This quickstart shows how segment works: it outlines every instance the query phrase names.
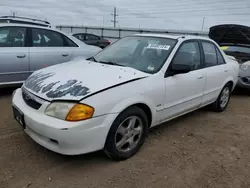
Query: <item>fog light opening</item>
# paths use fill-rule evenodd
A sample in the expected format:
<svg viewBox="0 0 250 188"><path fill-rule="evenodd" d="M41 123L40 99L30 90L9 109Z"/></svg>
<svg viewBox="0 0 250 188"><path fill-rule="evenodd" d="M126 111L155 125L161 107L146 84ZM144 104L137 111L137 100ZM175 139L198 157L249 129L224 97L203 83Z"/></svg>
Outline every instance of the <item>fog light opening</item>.
<svg viewBox="0 0 250 188"><path fill-rule="evenodd" d="M58 141L50 138L50 141L56 144L58 144Z"/></svg>

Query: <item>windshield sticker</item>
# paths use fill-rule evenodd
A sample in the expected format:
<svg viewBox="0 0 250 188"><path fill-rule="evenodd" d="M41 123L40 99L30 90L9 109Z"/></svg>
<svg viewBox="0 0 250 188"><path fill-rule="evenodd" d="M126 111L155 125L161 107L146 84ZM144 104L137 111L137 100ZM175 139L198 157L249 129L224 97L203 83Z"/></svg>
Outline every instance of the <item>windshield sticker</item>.
<svg viewBox="0 0 250 188"><path fill-rule="evenodd" d="M148 43L151 44L159 44L160 41L158 40L148 40Z"/></svg>
<svg viewBox="0 0 250 188"><path fill-rule="evenodd" d="M148 44L147 48L152 49L156 49L165 50L169 50L170 46L169 45L165 45L153 44Z"/></svg>
<svg viewBox="0 0 250 188"><path fill-rule="evenodd" d="M153 71L155 68L154 67L150 65L150 66L147 67L148 70Z"/></svg>

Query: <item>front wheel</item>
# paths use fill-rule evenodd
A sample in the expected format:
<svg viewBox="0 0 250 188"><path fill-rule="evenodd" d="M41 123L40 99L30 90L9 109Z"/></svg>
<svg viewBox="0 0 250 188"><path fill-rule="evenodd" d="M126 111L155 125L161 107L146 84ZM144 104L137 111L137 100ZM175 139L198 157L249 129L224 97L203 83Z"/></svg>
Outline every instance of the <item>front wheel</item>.
<svg viewBox="0 0 250 188"><path fill-rule="evenodd" d="M224 111L226 108L229 102L231 94L231 86L229 83L225 85L222 90L216 101L212 104L212 107L213 111L220 112Z"/></svg>
<svg viewBox="0 0 250 188"><path fill-rule="evenodd" d="M139 151L144 142L148 132L148 122L147 117L144 111L141 109L135 106L134 106L127 109L120 114L113 123L109 132L105 145L104 152L111 158L115 160L123 160L127 159L131 157Z"/></svg>

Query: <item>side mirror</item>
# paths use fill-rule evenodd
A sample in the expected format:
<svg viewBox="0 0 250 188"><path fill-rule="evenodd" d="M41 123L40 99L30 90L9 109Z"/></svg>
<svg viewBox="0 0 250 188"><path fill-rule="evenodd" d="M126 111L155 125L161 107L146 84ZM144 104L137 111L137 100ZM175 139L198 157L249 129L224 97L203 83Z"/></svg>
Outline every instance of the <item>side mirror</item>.
<svg viewBox="0 0 250 188"><path fill-rule="evenodd" d="M178 74L182 74L187 73L191 71L192 71L193 67L192 65L184 64L172 64L170 70L170 71L173 75Z"/></svg>

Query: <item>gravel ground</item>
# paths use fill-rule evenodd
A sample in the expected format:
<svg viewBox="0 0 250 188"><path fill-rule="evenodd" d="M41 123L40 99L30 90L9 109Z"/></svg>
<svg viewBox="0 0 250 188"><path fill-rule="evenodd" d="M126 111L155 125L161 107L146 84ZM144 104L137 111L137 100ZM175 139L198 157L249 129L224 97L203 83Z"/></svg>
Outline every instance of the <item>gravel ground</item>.
<svg viewBox="0 0 250 188"><path fill-rule="evenodd" d="M23 132L19 126L12 117L11 104L11 89L3 90L0 90L0 113L2 119L0 123L0 187L23 188L27 187L36 188L72 188L79 187L92 188L96 187L101 188L134 188L138 187L143 188L167 188L174 187L178 188L223 187L227 188L250 187L250 118L249 114L250 108L250 103L249 96L240 94L234 94L226 111L222 113L214 113L204 109L192 113L157 127L150 131L149 137L140 152L129 160L121 162L114 162L110 160L101 152L72 157L64 156L48 151L34 142L27 136Z"/></svg>

